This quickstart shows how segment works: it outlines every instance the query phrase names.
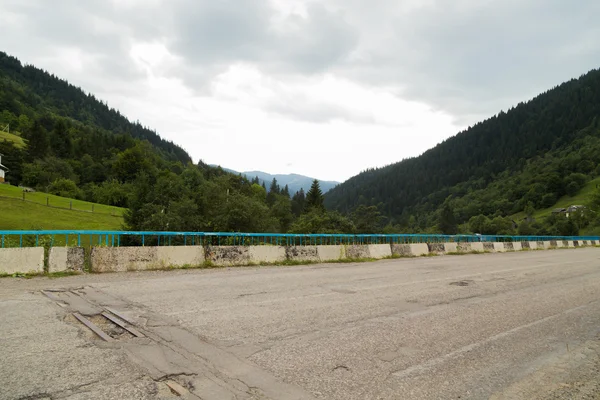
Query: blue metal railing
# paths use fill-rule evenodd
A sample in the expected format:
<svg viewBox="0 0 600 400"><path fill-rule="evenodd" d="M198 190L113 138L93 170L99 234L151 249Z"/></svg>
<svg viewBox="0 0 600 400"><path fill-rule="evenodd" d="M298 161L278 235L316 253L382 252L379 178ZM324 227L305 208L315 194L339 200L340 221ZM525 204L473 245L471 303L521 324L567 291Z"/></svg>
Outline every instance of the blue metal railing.
<svg viewBox="0 0 600 400"><path fill-rule="evenodd" d="M510 242L566 240L589 241L600 241L600 236L518 236L496 235L450 235L428 234L288 234L266 233L198 232L131 231L59 230L34 230L12 231L0 231L1 247L64 246L107 246L111 247L126 246L172 246L181 245L185 246L196 245L208 246L231 245L247 246L252 245L281 245L286 246L358 244L382 244L466 242Z"/></svg>

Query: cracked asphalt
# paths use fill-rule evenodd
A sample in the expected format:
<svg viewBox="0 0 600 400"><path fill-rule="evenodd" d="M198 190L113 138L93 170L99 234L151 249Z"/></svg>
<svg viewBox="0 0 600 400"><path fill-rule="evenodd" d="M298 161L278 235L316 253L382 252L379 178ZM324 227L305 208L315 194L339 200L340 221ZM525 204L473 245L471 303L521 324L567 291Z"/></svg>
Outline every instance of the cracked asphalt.
<svg viewBox="0 0 600 400"><path fill-rule="evenodd" d="M53 279L0 279L0 399L402 399L600 399L600 248L583 248L578 249L389 260L370 263L313 265L296 267L262 267L85 275ZM109 309L118 311L145 335L139 339L104 320L97 313ZM116 339L105 343L71 316L79 311ZM43 295L41 290L54 290L55 300Z"/></svg>

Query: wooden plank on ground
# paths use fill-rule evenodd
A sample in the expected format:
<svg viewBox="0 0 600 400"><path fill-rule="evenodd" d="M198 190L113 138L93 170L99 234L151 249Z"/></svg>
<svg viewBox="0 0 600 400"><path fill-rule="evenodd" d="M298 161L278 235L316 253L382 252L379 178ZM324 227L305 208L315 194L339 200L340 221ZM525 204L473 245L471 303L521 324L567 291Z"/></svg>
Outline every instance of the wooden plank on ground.
<svg viewBox="0 0 600 400"><path fill-rule="evenodd" d="M103 340L109 342L113 342L114 340L113 338L109 336L98 327L89 320L78 313L73 313L73 316L77 319Z"/></svg>
<svg viewBox="0 0 600 400"><path fill-rule="evenodd" d="M102 312L102 316L111 321L122 328L126 330L136 337L140 338L145 336L144 335L134 328L132 327L127 326L125 322L118 318L112 315L107 312Z"/></svg>

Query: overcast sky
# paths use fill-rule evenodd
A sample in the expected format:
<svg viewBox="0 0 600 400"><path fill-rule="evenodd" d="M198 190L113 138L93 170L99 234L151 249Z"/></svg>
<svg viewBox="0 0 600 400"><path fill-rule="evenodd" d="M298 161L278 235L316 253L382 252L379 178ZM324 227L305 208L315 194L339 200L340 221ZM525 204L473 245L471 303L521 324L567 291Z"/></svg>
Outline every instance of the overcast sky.
<svg viewBox="0 0 600 400"><path fill-rule="evenodd" d="M592 0L347 0L4 0L0 1L0 50L47 70L92 93L133 120L137 120L185 148L194 159L238 170L260 170L271 173L298 173L329 180L344 180L367 168L386 165L419 154L466 127L600 65L600 1Z"/></svg>

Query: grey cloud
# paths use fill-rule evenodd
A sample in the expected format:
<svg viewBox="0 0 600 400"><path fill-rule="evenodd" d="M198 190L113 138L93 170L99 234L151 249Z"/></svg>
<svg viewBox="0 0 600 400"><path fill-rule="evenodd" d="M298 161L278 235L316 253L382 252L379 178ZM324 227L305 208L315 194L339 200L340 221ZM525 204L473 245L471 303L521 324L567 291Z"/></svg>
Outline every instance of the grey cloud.
<svg viewBox="0 0 600 400"><path fill-rule="evenodd" d="M575 3L561 0L379 0L373 3L362 0L332 0L308 3L306 18L292 15L276 27L271 24L276 12L268 0L173 0L160 3L142 2L130 8L116 6L108 0L56 0L51 3L44 0L4 0L0 6L0 23L3 12L11 11L26 19L22 26L9 30L0 24L0 48L16 49L20 57L52 57L57 47L76 47L98 59L94 72L101 78L127 82L144 78L144 72L136 69L128 54L132 42L157 40L165 43L181 60L181 65L167 72L182 79L191 88L209 93L211 79L235 62L255 64L262 72L281 78L329 72L365 85L382 86L396 90L398 96L424 102L454 115L461 124L469 124L600 65L600 30L596 20L600 12L600 1L582 0ZM348 113L331 105L311 104L307 100L289 107L285 104L267 105L274 112L312 121L327 121ZM91 29L97 21L114 27L101 33Z"/></svg>
<svg viewBox="0 0 600 400"><path fill-rule="evenodd" d="M600 13L600 3L593 0L585 0L576 4L557 0L502 1L498 0L476 1L434 1L431 6L419 7L410 12L398 15L394 11L397 3L390 1L380 9L382 14L387 12L390 16L390 34L378 44L372 43L364 48L363 60L339 68L354 79L379 85L396 85L402 88L402 96L420 100L456 115L461 123L471 123L513 105L553 86L598 66L600 62L600 41L591 39L600 37L600 30L594 21Z"/></svg>
<svg viewBox="0 0 600 400"><path fill-rule="evenodd" d="M300 121L318 123L325 123L337 120L341 120L351 122L357 124L371 124L375 123L375 119L368 111L360 112L344 108L334 104L316 101L312 101L304 96L297 95L290 98L274 101L266 105L266 110L273 113Z"/></svg>
<svg viewBox="0 0 600 400"><path fill-rule="evenodd" d="M32 59L45 60L59 58L59 49L79 49L88 60L93 60L91 69L87 73L97 78L91 79L85 89L93 91L101 90L103 86L102 80L130 82L144 77L144 72L136 68L129 56L131 44L135 38L149 40L160 37L158 31L138 13L123 13L104 0L90 0L85 2L74 0L58 0L51 3L43 0L32 0L26 1L10 0L0 6L0 22L2 11L19 16L22 22L18 28L9 26L10 32L3 32L7 27L0 23L0 45L5 52L15 48L24 63L30 63ZM64 77L72 81L73 77Z"/></svg>
<svg viewBox="0 0 600 400"><path fill-rule="evenodd" d="M321 5L315 4L308 6L307 18L291 15L281 25L283 29L275 28L271 22L276 12L267 0L242 2L230 0L215 2L193 2L184 7L185 2L179 1L172 10L173 19L178 21L172 33L170 48L185 60L184 70L192 78L189 83L196 86L233 63L242 62L257 64L265 73L284 74L311 74L323 72L339 64L356 45L358 38L358 32L344 21L342 14L331 12Z"/></svg>

